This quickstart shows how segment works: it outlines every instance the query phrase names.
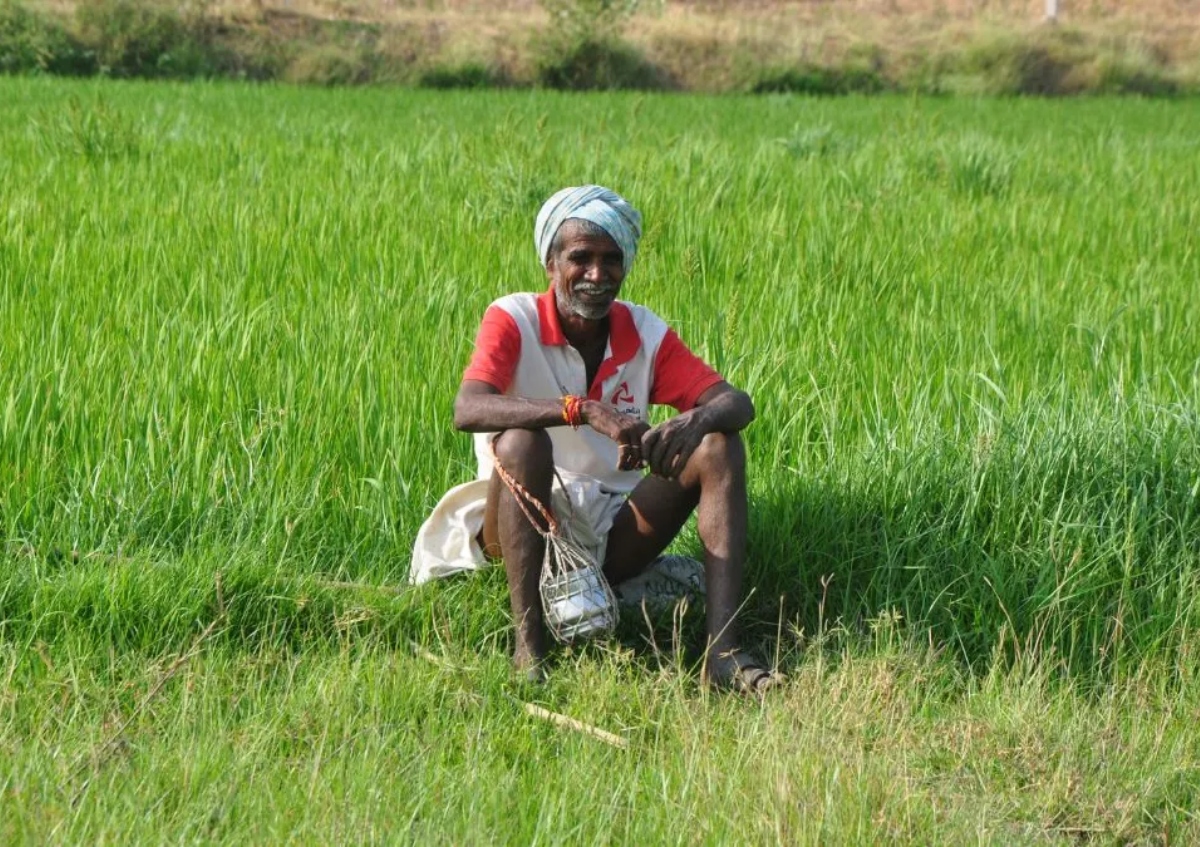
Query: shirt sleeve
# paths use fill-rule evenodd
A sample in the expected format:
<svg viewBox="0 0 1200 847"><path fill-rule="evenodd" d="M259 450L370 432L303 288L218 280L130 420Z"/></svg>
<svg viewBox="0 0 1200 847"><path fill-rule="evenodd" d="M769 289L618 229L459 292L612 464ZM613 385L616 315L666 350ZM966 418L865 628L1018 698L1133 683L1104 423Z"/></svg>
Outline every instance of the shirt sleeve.
<svg viewBox="0 0 1200 847"><path fill-rule="evenodd" d="M511 315L500 307L493 305L486 311L477 335L471 360L463 375L463 380L478 380L488 383L502 393L507 391L512 382L521 350L521 337L519 328Z"/></svg>
<svg viewBox="0 0 1200 847"><path fill-rule="evenodd" d="M704 391L723 381L723 377L685 346L674 330L668 329L655 357L650 403L670 405L682 412L690 410Z"/></svg>

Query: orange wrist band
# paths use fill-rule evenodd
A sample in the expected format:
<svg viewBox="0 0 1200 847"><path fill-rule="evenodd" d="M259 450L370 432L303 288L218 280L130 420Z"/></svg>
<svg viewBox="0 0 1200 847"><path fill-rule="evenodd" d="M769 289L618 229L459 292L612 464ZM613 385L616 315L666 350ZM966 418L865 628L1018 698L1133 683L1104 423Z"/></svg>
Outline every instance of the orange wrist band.
<svg viewBox="0 0 1200 847"><path fill-rule="evenodd" d="M574 429L578 429L583 422L582 414L583 398L576 395L567 395L562 398L563 406L563 420Z"/></svg>

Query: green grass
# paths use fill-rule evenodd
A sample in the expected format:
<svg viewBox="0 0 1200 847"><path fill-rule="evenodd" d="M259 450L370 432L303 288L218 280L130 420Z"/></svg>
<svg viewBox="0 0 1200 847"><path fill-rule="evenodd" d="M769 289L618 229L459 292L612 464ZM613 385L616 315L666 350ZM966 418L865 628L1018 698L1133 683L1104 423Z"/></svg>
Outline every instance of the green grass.
<svg viewBox="0 0 1200 847"><path fill-rule="evenodd" d="M0 821L0 841L865 843L1186 842L1196 838L1200 514L1200 254L1200 106L1193 102L759 98L353 90L0 79ZM701 692L692 671L700 621L623 622L619 638L562 654L549 687L531 691L508 681L505 585L498 571L416 591L403 588L412 536L439 494L473 472L468 438L452 432L449 408L483 308L500 293L542 288L529 230L539 203L557 187L589 181L612 185L643 209L648 231L624 295L653 308L758 404L747 436L752 465L750 632L791 676L780 695L761 705ZM524 716L523 699L627 736L628 752Z"/></svg>

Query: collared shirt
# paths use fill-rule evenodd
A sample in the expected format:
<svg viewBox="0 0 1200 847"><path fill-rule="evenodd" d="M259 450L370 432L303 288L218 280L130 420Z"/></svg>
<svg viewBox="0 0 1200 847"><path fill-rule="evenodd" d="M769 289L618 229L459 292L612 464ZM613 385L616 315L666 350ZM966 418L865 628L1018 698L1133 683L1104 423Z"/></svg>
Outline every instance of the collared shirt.
<svg viewBox="0 0 1200 847"><path fill-rule="evenodd" d="M585 363L580 353L569 344L561 328L553 289L542 294L520 293L503 297L490 304L479 330L472 359L462 378L486 382L504 394L535 399L557 399L569 393L608 403L621 412L647 421L650 404L667 404L682 412L692 408L703 392L722 381L722 377L687 348L662 319L644 307L617 300L609 312L609 335L605 355L591 385L586 385ZM628 493L642 477L639 471L617 471L618 452L616 443L587 426L576 430L565 426L549 428L556 465L562 471L594 477L614 491ZM474 438L480 478L489 478L492 470L490 443L495 434L479 433Z"/></svg>

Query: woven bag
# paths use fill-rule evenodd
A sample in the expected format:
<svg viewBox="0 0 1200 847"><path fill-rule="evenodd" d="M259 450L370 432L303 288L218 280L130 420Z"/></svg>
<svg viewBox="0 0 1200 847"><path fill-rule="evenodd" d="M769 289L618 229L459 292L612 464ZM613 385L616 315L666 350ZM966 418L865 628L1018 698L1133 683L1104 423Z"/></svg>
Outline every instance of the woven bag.
<svg viewBox="0 0 1200 847"><path fill-rule="evenodd" d="M529 522L545 541L545 549L539 583L545 623L557 641L568 643L610 631L616 626L619 616L617 602L600 565L573 536L568 524L557 521L547 504L542 503L510 475L500 462L493 444L493 462L498 475L513 494ZM543 530L534 517L534 512L541 516L547 528Z"/></svg>

